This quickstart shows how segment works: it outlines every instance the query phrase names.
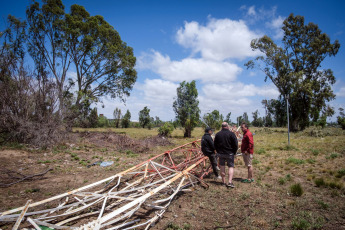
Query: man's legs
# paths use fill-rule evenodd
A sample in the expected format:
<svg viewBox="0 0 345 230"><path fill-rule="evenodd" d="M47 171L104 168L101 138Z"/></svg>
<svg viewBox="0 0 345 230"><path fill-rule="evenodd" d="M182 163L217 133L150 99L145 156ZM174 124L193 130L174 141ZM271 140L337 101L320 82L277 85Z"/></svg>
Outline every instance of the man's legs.
<svg viewBox="0 0 345 230"><path fill-rule="evenodd" d="M248 180L251 180L253 177L253 167L252 166L248 166Z"/></svg>
<svg viewBox="0 0 345 230"><path fill-rule="evenodd" d="M214 154L212 154L208 156L212 167L214 173L216 177L220 176L218 174L217 168L217 164L216 155Z"/></svg>
<svg viewBox="0 0 345 230"><path fill-rule="evenodd" d="M220 165L221 176L222 178L222 183L225 184L225 165Z"/></svg>
<svg viewBox="0 0 345 230"><path fill-rule="evenodd" d="M229 179L228 177L229 181L228 179L229 184L233 182L232 181L234 169L233 167L229 167L228 173Z"/></svg>

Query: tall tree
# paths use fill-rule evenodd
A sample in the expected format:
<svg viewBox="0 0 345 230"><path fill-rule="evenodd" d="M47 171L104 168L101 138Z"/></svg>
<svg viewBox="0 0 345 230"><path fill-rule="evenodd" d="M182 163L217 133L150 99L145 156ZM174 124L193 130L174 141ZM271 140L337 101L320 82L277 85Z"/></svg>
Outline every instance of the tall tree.
<svg viewBox="0 0 345 230"><path fill-rule="evenodd" d="M243 118L243 122L248 123L246 124L250 124L247 112L244 112L242 118Z"/></svg>
<svg viewBox="0 0 345 230"><path fill-rule="evenodd" d="M95 128L97 127L98 123L98 116L97 107L94 107L91 111L89 117L89 123L90 127Z"/></svg>
<svg viewBox="0 0 345 230"><path fill-rule="evenodd" d="M329 36L321 31L317 25L313 23L305 25L303 16L294 16L292 13L283 23L284 36L282 40L283 48L274 43L272 39L265 35L261 38L255 39L250 43L253 50L259 50L266 56L260 56L246 64L247 68L252 68L256 63L266 75L265 81L269 78L275 85L284 99L288 98L289 104L291 105L290 114L292 122L290 128L293 131L302 130L309 125L309 120L320 116L320 113L324 114L329 113L329 107L326 103L336 98L331 87L336 80L331 69L319 69L322 63L327 56L335 56L338 52L340 45L338 41L331 43Z"/></svg>
<svg viewBox="0 0 345 230"><path fill-rule="evenodd" d="M256 110L256 111L252 113L253 117L252 125L256 127L262 127L263 125L263 119L260 117L259 116L260 114L258 110Z"/></svg>
<svg viewBox="0 0 345 230"><path fill-rule="evenodd" d="M146 105L139 113L139 122L141 127L144 128L146 127L144 126L148 126L151 122L150 111Z"/></svg>
<svg viewBox="0 0 345 230"><path fill-rule="evenodd" d="M199 120L200 114L200 110L198 106L199 105L198 94L195 81L190 82L190 83L183 81L177 89L177 96L173 104L173 108L176 115L176 118L184 129L184 137L191 137L191 133L193 129L197 126Z"/></svg>
<svg viewBox="0 0 345 230"><path fill-rule="evenodd" d="M127 110L127 111L123 117L122 118L121 124L122 128L128 128L130 124L131 114L129 110Z"/></svg>
<svg viewBox="0 0 345 230"><path fill-rule="evenodd" d="M123 99L123 96L128 96L131 89L137 78L137 74L134 68L136 60L133 54L133 49L121 40L120 36L116 30L101 16L91 16L81 5L72 5L69 13L65 13L65 8L61 0L44 0L41 8L38 2L34 1L27 9L28 31L28 38L27 40L30 54L34 61L36 68L42 71L48 71L55 77L59 90L60 106L64 106L63 99L70 91L75 84L77 89L73 106L76 114L91 103L100 101L103 96L107 95L113 98L118 98ZM67 71L73 62L76 73L75 78L71 78L66 82Z"/></svg>
<svg viewBox="0 0 345 230"><path fill-rule="evenodd" d="M113 113L114 123L115 127L118 128L119 128L121 117L121 109L120 109L116 107Z"/></svg>
<svg viewBox="0 0 345 230"><path fill-rule="evenodd" d="M225 120L223 120L229 124L233 123L231 121L231 112L229 112L226 116Z"/></svg>
<svg viewBox="0 0 345 230"><path fill-rule="evenodd" d="M339 108L339 116L337 117L337 121L339 125L340 125L343 130L345 130L345 115L344 110L343 108Z"/></svg>
<svg viewBox="0 0 345 230"><path fill-rule="evenodd" d="M223 121L223 115L217 110L215 110L210 113L208 113L204 114L203 118L202 118L204 126L209 127L215 129L220 129L222 121Z"/></svg>

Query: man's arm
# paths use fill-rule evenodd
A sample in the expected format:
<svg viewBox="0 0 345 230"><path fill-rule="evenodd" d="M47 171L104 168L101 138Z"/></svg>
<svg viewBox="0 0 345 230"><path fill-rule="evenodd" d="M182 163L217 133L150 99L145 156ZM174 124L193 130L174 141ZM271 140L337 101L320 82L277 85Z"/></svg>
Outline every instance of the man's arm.
<svg viewBox="0 0 345 230"><path fill-rule="evenodd" d="M236 136L232 131L232 136L231 134L233 145L234 147L236 152L235 151L235 155L236 153L238 149L238 141Z"/></svg>
<svg viewBox="0 0 345 230"><path fill-rule="evenodd" d="M212 152L214 152L215 151L215 147L214 142L211 136L208 137L208 142Z"/></svg>
<svg viewBox="0 0 345 230"><path fill-rule="evenodd" d="M249 136L248 137L248 141L249 145L248 143L248 148L247 152L249 153L253 153L254 145L253 136L251 135Z"/></svg>

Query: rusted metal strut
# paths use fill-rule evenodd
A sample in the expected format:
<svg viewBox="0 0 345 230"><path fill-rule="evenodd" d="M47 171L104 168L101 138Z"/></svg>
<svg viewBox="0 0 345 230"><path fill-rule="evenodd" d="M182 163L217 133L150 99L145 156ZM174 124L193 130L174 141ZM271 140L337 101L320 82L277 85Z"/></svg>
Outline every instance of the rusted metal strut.
<svg viewBox="0 0 345 230"><path fill-rule="evenodd" d="M202 178L210 172L210 166L206 164L207 157L202 154L200 148L200 139L167 151L122 172L89 185L37 202L28 204L22 207L0 213L0 222L12 222L21 227L43 226L55 229L135 229L133 228L147 229L155 223L164 213L176 195L199 182L205 185Z"/></svg>

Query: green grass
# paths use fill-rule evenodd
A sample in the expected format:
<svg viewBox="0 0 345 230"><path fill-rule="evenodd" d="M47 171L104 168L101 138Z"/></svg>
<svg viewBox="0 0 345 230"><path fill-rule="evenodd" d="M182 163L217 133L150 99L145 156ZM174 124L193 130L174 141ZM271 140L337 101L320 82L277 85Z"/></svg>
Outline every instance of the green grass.
<svg viewBox="0 0 345 230"><path fill-rule="evenodd" d="M288 157L290 158L286 159L286 163L288 164L293 163L291 164L301 165L299 164L303 164L306 162L304 160L295 158L293 157Z"/></svg>
<svg viewBox="0 0 345 230"><path fill-rule="evenodd" d="M265 149L261 148L255 152L260 155L262 154L265 154L266 153Z"/></svg>
<svg viewBox="0 0 345 230"><path fill-rule="evenodd" d="M321 187L326 185L326 184L323 178L316 178L314 181L314 182L317 187Z"/></svg>
<svg viewBox="0 0 345 230"><path fill-rule="evenodd" d="M336 173L335 177L340 178L344 176L345 176L345 169L340 169L342 170L338 170Z"/></svg>
<svg viewBox="0 0 345 230"><path fill-rule="evenodd" d="M298 184L294 184L290 186L290 191L293 196L298 196L298 197L303 195L304 192L302 187L301 184L297 183Z"/></svg>

